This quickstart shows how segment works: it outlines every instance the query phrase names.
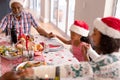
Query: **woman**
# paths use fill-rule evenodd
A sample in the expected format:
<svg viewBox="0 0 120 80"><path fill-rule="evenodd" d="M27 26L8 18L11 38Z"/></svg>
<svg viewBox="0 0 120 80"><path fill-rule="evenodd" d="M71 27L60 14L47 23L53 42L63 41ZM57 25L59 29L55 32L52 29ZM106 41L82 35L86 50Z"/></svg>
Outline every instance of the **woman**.
<svg viewBox="0 0 120 80"><path fill-rule="evenodd" d="M93 62L91 62L91 65L93 69L94 77L95 75L95 80L116 80L120 79L120 67L119 69L120 63L120 51L119 53L120 45L120 19L113 17L107 17L103 18L97 18L94 22L94 27L95 25L94 32L92 35L94 46L95 46L98 53L95 52L91 47L86 45L88 55L92 58ZM100 55L97 54L99 53Z"/></svg>

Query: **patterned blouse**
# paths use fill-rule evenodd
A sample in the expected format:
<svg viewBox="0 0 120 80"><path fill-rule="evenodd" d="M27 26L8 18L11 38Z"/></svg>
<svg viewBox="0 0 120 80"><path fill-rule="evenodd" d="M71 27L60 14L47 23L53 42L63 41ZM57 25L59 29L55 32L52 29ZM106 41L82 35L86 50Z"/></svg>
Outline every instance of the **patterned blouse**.
<svg viewBox="0 0 120 80"><path fill-rule="evenodd" d="M64 73L66 69L66 73L68 73L63 75L66 75L66 77L80 78L81 76L81 78L84 77L89 77L89 80L120 80L120 67L119 69L120 65L120 52L114 52L114 53L106 55L102 55L94 61L88 62L81 62L78 64L64 65L64 69L65 67Z"/></svg>
<svg viewBox="0 0 120 80"><path fill-rule="evenodd" d="M72 78L72 80L120 80L120 67L119 69L120 65L120 52L114 52L114 53L106 55L102 55L94 61L88 62L84 62L69 64L67 64L59 66L60 68L60 77L63 78ZM46 73L49 71L50 72L52 72L52 76L50 77L56 77L54 76L55 72L55 67L57 66L54 66L50 65L52 66L47 66L39 67L35 69L34 68L35 74L33 75L41 76L39 75L44 75L43 72ZM40 73L41 72L43 73Z"/></svg>

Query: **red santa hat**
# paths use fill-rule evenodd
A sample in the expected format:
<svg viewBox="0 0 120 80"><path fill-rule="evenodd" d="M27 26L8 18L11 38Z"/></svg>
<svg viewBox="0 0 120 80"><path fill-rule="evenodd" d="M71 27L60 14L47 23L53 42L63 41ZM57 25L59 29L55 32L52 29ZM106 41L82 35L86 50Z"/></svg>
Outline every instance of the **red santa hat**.
<svg viewBox="0 0 120 80"><path fill-rule="evenodd" d="M10 9L12 4L12 3L16 2L22 5L23 7L23 2L24 4L23 0L10 0L9 5Z"/></svg>
<svg viewBox="0 0 120 80"><path fill-rule="evenodd" d="M74 24L70 27L70 31L72 31L76 33L81 35L82 36L87 37L89 33L89 28L87 24L83 21L76 20L75 22L74 20Z"/></svg>
<svg viewBox="0 0 120 80"><path fill-rule="evenodd" d="M94 22L94 24L95 28L96 28L103 34L113 38L120 39L120 19L113 17L106 17L104 18L96 18Z"/></svg>

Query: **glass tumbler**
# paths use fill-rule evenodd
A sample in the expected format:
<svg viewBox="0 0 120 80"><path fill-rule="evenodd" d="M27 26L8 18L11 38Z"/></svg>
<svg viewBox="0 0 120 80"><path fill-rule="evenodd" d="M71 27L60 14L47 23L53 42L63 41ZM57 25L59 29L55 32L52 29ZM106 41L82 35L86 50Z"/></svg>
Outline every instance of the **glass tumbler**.
<svg viewBox="0 0 120 80"><path fill-rule="evenodd" d="M30 61L34 60L34 51L33 50L29 50L28 52L28 56L29 60Z"/></svg>

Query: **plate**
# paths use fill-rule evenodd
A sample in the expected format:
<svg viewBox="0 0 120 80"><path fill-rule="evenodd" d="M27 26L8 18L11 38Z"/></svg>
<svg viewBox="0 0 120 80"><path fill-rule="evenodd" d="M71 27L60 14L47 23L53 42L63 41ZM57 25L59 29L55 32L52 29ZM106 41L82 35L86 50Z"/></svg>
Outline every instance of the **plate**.
<svg viewBox="0 0 120 80"><path fill-rule="evenodd" d="M16 50L16 49L9 46L5 47L7 46L0 46L0 56L6 59L11 60L16 59L22 56L22 53Z"/></svg>
<svg viewBox="0 0 120 80"><path fill-rule="evenodd" d="M48 44L49 48L50 53L51 52L58 51L62 49L63 49L63 45L59 44Z"/></svg>
<svg viewBox="0 0 120 80"><path fill-rule="evenodd" d="M46 43L46 45L47 43L46 48L48 48L48 51L51 52L58 51L64 48L64 46L59 42L55 39L53 38L54 39L49 39Z"/></svg>
<svg viewBox="0 0 120 80"><path fill-rule="evenodd" d="M20 55L15 56L7 55L5 56L1 55L1 57L2 57L9 60L14 60L19 58L20 57L22 56Z"/></svg>
<svg viewBox="0 0 120 80"><path fill-rule="evenodd" d="M16 67L16 71L22 69L24 69L30 67L37 67L41 65L45 65L45 62L35 61L27 61L25 62L24 62L20 64Z"/></svg>

